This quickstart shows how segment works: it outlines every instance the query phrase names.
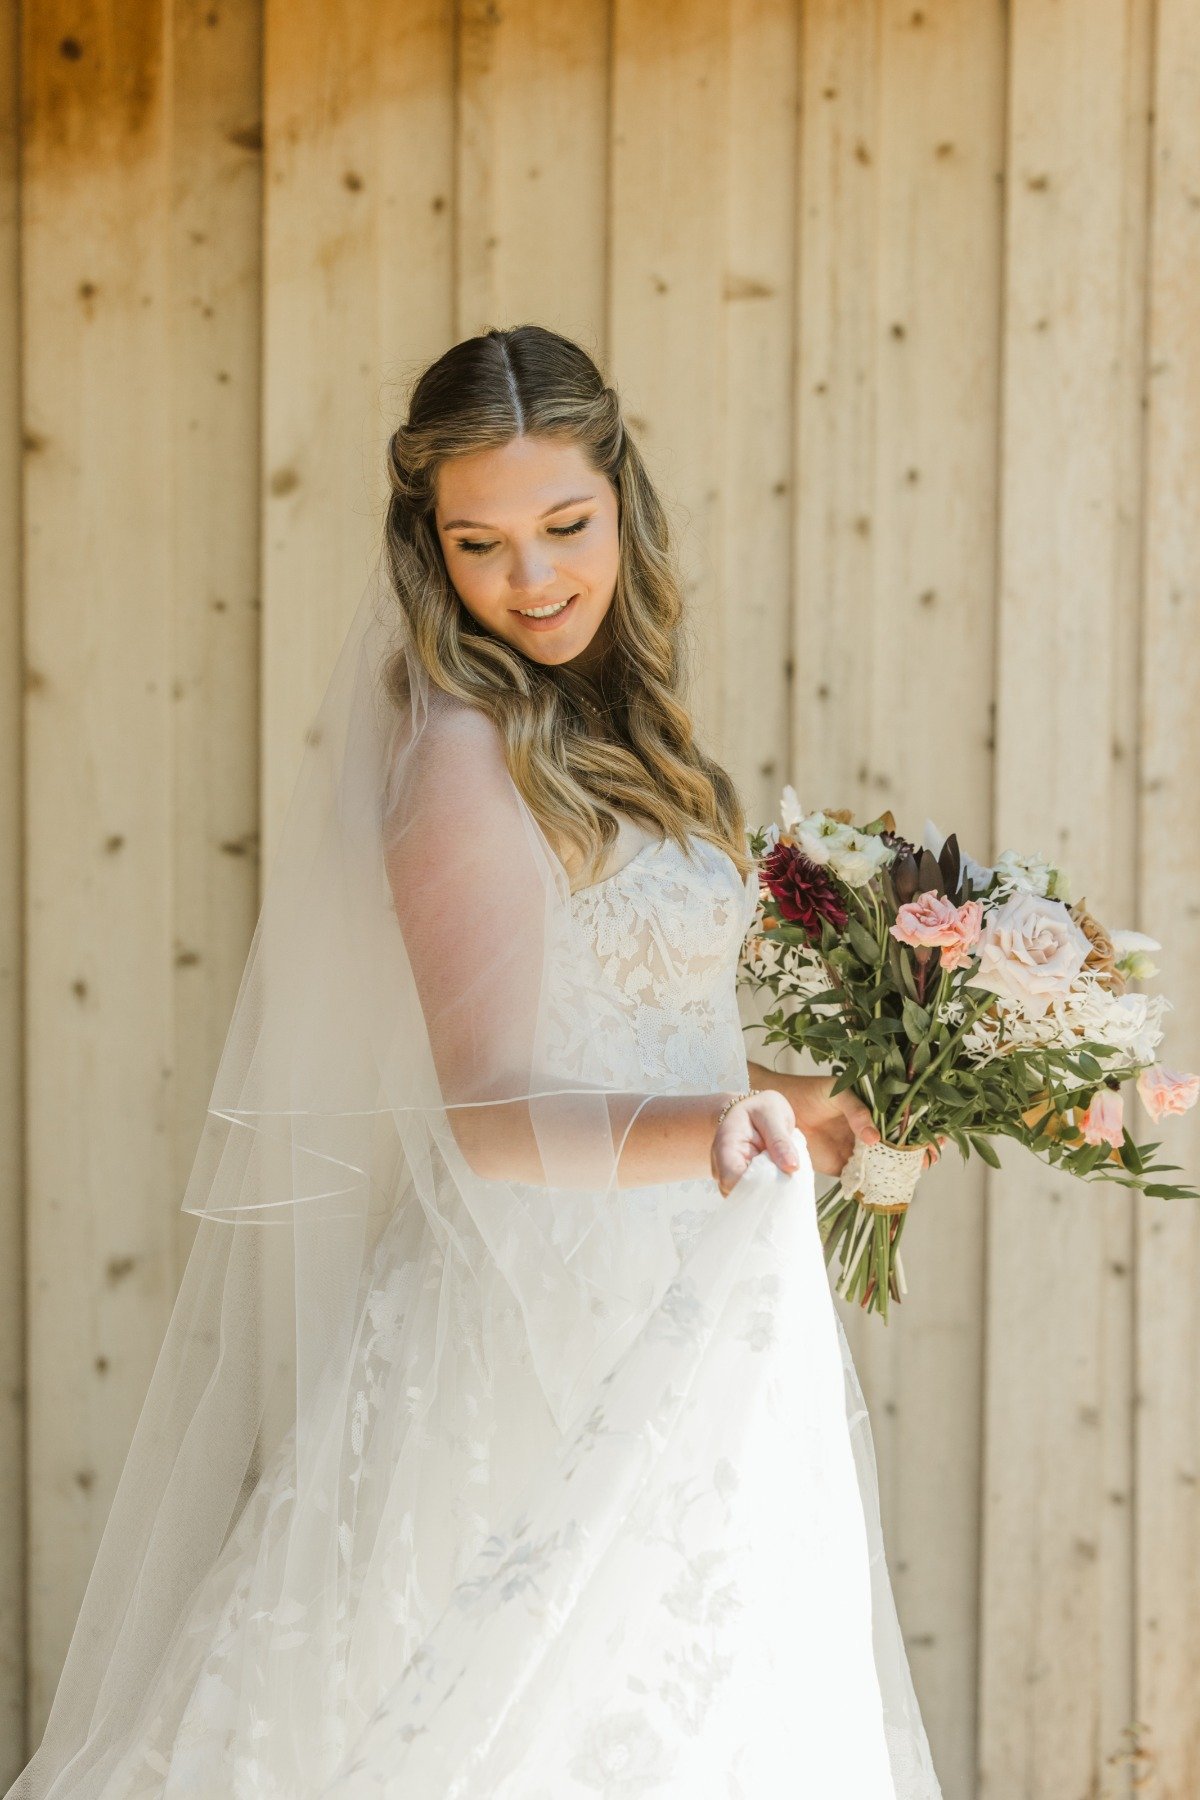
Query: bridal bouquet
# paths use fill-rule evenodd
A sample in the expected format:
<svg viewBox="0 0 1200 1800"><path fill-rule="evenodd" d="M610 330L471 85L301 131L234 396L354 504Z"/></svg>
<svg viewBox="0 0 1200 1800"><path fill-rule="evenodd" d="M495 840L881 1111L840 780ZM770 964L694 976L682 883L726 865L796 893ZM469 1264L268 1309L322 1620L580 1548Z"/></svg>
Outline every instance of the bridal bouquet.
<svg viewBox="0 0 1200 1800"><path fill-rule="evenodd" d="M1153 939L1133 931L1109 931L1070 895L1065 874L1040 856L1006 851L992 868L977 863L927 822L920 847L900 836L890 812L859 828L846 811L802 812L791 787L784 788L779 821L749 835L759 870L759 909L743 950L738 983L767 989L780 1003L764 1015L765 1041L787 1043L835 1072L834 1093L852 1089L869 1108L883 1141L857 1147L838 1180L817 1204L826 1262L839 1253L837 1291L882 1315L907 1292L898 1244L926 1149L944 1140L998 1168L994 1137L1012 1137L1046 1161L1084 1179L1110 1179L1163 1198L1200 1198L1197 1190L1160 1179L1179 1166L1154 1161L1157 1145L1136 1142L1125 1122L1121 1084L1132 1078L1152 1120L1188 1109L1200 1093L1200 1076L1171 1071L1156 1061L1167 999L1132 990L1131 984L1155 973Z"/></svg>

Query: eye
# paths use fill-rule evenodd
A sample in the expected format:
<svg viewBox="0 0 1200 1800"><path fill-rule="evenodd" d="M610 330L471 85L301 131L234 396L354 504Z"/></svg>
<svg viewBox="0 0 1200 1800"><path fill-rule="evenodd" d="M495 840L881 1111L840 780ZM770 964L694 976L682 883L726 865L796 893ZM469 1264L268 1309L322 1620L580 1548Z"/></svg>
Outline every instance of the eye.
<svg viewBox="0 0 1200 1800"><path fill-rule="evenodd" d="M496 547L495 543L458 539L457 544L458 549L473 555L484 555ZM547 528L551 535L566 536L575 535L582 531L591 521L591 515L587 515L567 526Z"/></svg>

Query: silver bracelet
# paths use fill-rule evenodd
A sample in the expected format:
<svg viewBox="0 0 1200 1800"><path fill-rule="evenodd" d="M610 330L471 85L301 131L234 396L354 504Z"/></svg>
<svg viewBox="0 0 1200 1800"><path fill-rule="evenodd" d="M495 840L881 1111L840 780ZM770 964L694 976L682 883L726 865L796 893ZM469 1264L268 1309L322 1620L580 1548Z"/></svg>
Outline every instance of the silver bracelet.
<svg viewBox="0 0 1200 1800"><path fill-rule="evenodd" d="M716 1126L719 1127L726 1115L734 1105L745 1099L757 1095L761 1090L751 1089L735 1095L724 1104L717 1117Z"/></svg>

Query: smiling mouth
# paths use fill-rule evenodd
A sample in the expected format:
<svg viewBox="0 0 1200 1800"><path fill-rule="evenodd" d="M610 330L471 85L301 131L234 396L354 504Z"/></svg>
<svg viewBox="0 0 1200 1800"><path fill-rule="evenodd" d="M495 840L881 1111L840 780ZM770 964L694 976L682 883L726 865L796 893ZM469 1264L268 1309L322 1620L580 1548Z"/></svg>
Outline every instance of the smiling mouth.
<svg viewBox="0 0 1200 1800"><path fill-rule="evenodd" d="M543 627L555 622L564 617L580 596L577 594L570 597L567 601L555 604L547 609L541 608L527 610L521 609L513 609L514 613L528 625L536 627Z"/></svg>

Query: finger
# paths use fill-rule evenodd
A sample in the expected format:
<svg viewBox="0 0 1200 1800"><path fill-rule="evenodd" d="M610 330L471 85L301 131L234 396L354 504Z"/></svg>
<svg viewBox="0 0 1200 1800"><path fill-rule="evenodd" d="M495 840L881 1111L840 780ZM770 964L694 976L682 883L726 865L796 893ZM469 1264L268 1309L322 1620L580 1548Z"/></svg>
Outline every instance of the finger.
<svg viewBox="0 0 1200 1800"><path fill-rule="evenodd" d="M865 1103L857 1096L847 1091L837 1097L840 1106L856 1137L868 1144L878 1142L881 1136Z"/></svg>
<svg viewBox="0 0 1200 1800"><path fill-rule="evenodd" d="M766 1146L773 1161L784 1171L791 1171L799 1168L799 1157L793 1140L790 1136L778 1131L771 1131L766 1138Z"/></svg>
<svg viewBox="0 0 1200 1800"><path fill-rule="evenodd" d="M745 1173L749 1165L750 1154L744 1146L740 1147L735 1142L719 1146L714 1145L710 1160L711 1169L723 1198L727 1197Z"/></svg>
<svg viewBox="0 0 1200 1800"><path fill-rule="evenodd" d="M714 1151L710 1163L713 1176L717 1183L722 1197L727 1196L736 1182L737 1177L727 1155L720 1155Z"/></svg>

